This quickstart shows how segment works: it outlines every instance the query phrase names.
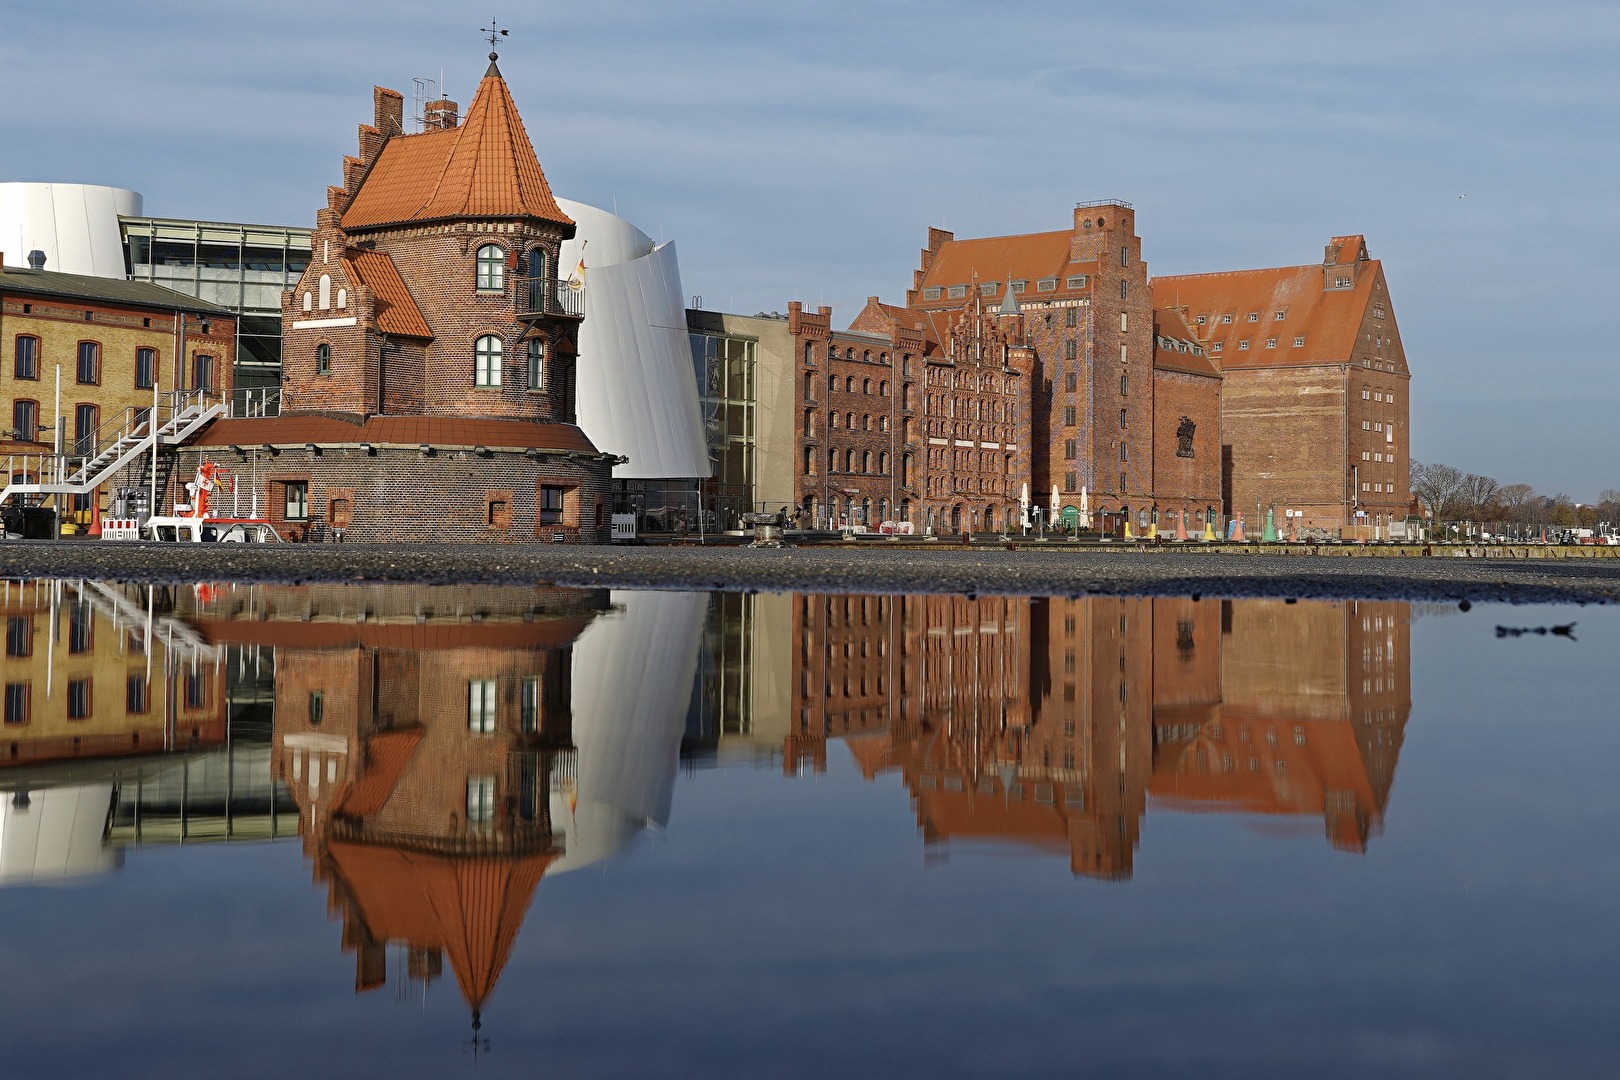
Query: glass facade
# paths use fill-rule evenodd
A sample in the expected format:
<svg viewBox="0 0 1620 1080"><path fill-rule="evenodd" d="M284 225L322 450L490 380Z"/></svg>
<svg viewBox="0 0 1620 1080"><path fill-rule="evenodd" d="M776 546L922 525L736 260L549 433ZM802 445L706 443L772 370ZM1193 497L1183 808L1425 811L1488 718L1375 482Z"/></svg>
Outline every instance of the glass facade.
<svg viewBox="0 0 1620 1080"><path fill-rule="evenodd" d="M756 467L756 340L739 336L689 333L712 476L702 483L705 505L720 515L724 528L739 528L741 514L754 509L752 504Z"/></svg>
<svg viewBox="0 0 1620 1080"><path fill-rule="evenodd" d="M280 293L294 286L311 258L311 229L193 221L189 220L121 217L127 272L132 280L151 282L238 312L235 385L241 388L273 387L279 384L281 353Z"/></svg>

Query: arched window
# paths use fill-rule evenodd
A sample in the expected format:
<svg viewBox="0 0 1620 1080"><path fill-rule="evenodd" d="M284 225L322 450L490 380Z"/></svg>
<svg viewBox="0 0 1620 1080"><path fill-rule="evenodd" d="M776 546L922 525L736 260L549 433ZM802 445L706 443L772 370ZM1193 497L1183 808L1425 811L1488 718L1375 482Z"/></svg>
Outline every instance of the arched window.
<svg viewBox="0 0 1620 1080"><path fill-rule="evenodd" d="M851 347L846 350L845 359L852 361L855 359L855 350Z"/></svg>
<svg viewBox="0 0 1620 1080"><path fill-rule="evenodd" d="M316 374L324 376L331 374L331 349L328 343L319 343L316 350Z"/></svg>
<svg viewBox="0 0 1620 1080"><path fill-rule="evenodd" d="M803 415L803 432L806 437L813 437L814 433L814 413L807 409Z"/></svg>
<svg viewBox="0 0 1620 1080"><path fill-rule="evenodd" d="M804 362L808 365L814 365L814 343L807 342L804 347Z"/></svg>
<svg viewBox="0 0 1620 1080"><path fill-rule="evenodd" d="M311 311L313 306L313 298L311 293L307 289L303 294L302 307L305 312Z"/></svg>
<svg viewBox="0 0 1620 1080"><path fill-rule="evenodd" d="M814 401L815 378L813 373L806 373L805 380L805 399L808 401Z"/></svg>
<svg viewBox="0 0 1620 1080"><path fill-rule="evenodd" d="M504 288L505 262L505 252L499 245L487 244L478 249L476 257L476 287L478 291L498 291Z"/></svg>
<svg viewBox="0 0 1620 1080"><path fill-rule="evenodd" d="M318 305L323 310L329 309L331 305L332 280L329 274L324 274L319 278L318 289Z"/></svg>
<svg viewBox="0 0 1620 1080"><path fill-rule="evenodd" d="M863 452L861 472L868 475L871 471L872 455L870 451Z"/></svg>
<svg viewBox="0 0 1620 1080"><path fill-rule="evenodd" d="M851 393L855 392L855 380L853 376L849 376L846 380L845 388L846 392Z"/></svg>
<svg viewBox="0 0 1620 1080"><path fill-rule="evenodd" d="M871 379L863 380L862 390L863 394L869 395L871 392Z"/></svg>
<svg viewBox="0 0 1620 1080"><path fill-rule="evenodd" d="M828 473L837 473L838 455L837 449L829 449L828 454Z"/></svg>
<svg viewBox="0 0 1620 1080"><path fill-rule="evenodd" d="M887 474L889 471L889 455L885 452L880 452L878 459L878 470L880 474Z"/></svg>
<svg viewBox="0 0 1620 1080"><path fill-rule="evenodd" d="M838 378L834 375L829 375L828 380L828 386L829 394L837 390L838 386Z"/></svg>
<svg viewBox="0 0 1620 1080"><path fill-rule="evenodd" d="M813 448L807 447L804 452L804 471L805 475L815 475L815 453Z"/></svg>
<svg viewBox="0 0 1620 1080"><path fill-rule="evenodd" d="M863 352L862 358L863 362L871 363L872 355L869 349Z"/></svg>
<svg viewBox="0 0 1620 1080"><path fill-rule="evenodd" d="M345 288L341 288L337 289L336 307L341 310L347 308L347 293Z"/></svg>
<svg viewBox="0 0 1620 1080"><path fill-rule="evenodd" d="M546 381L546 366L545 341L540 338L531 338L526 344L526 352L528 375L528 390L533 391L541 391L545 389Z"/></svg>
<svg viewBox="0 0 1620 1080"><path fill-rule="evenodd" d="M882 416L879 420L880 430L886 432L889 430L889 421L887 416Z"/></svg>
<svg viewBox="0 0 1620 1080"><path fill-rule="evenodd" d="M854 473L855 453L854 449L848 449L845 454L845 473Z"/></svg>
<svg viewBox="0 0 1620 1080"><path fill-rule="evenodd" d="M499 337L492 335L486 335L477 339L475 346L475 387L501 387L501 371L503 355L503 343Z"/></svg>
<svg viewBox="0 0 1620 1080"><path fill-rule="evenodd" d="M879 390L880 396L887 396L889 393L889 384L886 380L879 383Z"/></svg>
<svg viewBox="0 0 1620 1080"><path fill-rule="evenodd" d="M871 418L869 414L862 416L862 430L871 430Z"/></svg>
<svg viewBox="0 0 1620 1080"><path fill-rule="evenodd" d="M855 416L852 412L845 415L846 427L851 430L855 430L856 428Z"/></svg>

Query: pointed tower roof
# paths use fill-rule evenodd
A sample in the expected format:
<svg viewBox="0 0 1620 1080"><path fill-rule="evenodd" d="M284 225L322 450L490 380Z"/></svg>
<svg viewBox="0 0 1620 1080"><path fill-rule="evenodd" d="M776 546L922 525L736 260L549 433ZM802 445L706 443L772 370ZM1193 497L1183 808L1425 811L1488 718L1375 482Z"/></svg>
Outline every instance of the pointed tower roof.
<svg viewBox="0 0 1620 1080"><path fill-rule="evenodd" d="M461 124L451 129L392 137L385 145L342 216L342 228L350 230L415 222L464 218L538 218L571 227L574 223L556 202L506 84L491 54L491 63Z"/></svg>
<svg viewBox="0 0 1620 1080"><path fill-rule="evenodd" d="M1013 285L1013 276L1009 273L1003 300L995 313L999 316L1009 316L1021 314L1021 307L1017 299Z"/></svg>
<svg viewBox="0 0 1620 1080"><path fill-rule="evenodd" d="M369 933L376 939L444 950L465 1000L475 1010L480 1009L491 993L507 961L540 878L555 859L555 853L500 857L456 856L336 839L327 848L335 874L343 881Z"/></svg>

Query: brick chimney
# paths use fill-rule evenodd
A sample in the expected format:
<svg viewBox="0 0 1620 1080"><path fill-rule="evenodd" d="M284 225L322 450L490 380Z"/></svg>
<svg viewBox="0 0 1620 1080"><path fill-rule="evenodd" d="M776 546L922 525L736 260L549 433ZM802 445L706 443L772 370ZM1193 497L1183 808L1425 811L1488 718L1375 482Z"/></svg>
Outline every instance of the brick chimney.
<svg viewBox="0 0 1620 1080"><path fill-rule="evenodd" d="M445 130L455 128L459 122L459 108L457 103L451 100L442 98L427 103L424 107L424 130Z"/></svg>
<svg viewBox="0 0 1620 1080"><path fill-rule="evenodd" d="M403 132L403 97L399 92L378 86L374 90L374 126L378 132L384 136L391 136Z"/></svg>

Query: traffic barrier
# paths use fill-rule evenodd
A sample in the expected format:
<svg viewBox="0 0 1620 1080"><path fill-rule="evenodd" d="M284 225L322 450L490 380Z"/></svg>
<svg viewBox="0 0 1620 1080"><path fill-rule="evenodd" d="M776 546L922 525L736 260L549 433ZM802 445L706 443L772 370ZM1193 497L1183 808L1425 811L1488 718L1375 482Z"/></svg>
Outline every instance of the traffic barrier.
<svg viewBox="0 0 1620 1080"><path fill-rule="evenodd" d="M122 518L104 518L100 524L100 537L104 540L134 540L139 539L140 531L140 523L138 519Z"/></svg>

